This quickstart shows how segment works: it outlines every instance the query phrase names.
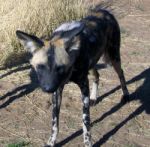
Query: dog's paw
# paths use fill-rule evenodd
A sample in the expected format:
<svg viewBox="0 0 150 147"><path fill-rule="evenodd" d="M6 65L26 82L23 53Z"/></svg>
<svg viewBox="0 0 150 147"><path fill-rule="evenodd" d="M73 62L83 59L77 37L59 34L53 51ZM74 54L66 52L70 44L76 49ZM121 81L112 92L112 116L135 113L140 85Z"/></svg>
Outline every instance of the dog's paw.
<svg viewBox="0 0 150 147"><path fill-rule="evenodd" d="M46 144L42 147L55 147L55 144L54 146Z"/></svg>
<svg viewBox="0 0 150 147"><path fill-rule="evenodd" d="M127 103L130 102L130 95L128 93L127 95L123 95L121 100L123 103Z"/></svg>
<svg viewBox="0 0 150 147"><path fill-rule="evenodd" d="M52 147L49 145L44 145L44 147Z"/></svg>
<svg viewBox="0 0 150 147"><path fill-rule="evenodd" d="M90 106L95 106L97 101L92 99L90 101Z"/></svg>

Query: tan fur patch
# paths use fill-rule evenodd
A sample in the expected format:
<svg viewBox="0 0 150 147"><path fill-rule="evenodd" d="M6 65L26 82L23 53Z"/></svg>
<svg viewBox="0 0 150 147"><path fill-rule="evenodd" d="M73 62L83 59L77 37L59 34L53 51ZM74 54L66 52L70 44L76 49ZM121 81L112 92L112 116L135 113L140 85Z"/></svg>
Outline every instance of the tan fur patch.
<svg viewBox="0 0 150 147"><path fill-rule="evenodd" d="M91 21L87 22L88 27L97 27L97 23L94 21Z"/></svg>
<svg viewBox="0 0 150 147"><path fill-rule="evenodd" d="M64 48L64 40L62 39L58 39L56 40L55 40L52 42L54 45L55 46L58 48Z"/></svg>
<svg viewBox="0 0 150 147"><path fill-rule="evenodd" d="M91 15L96 17L99 18L103 18L104 16L104 14L99 12L92 12L92 14Z"/></svg>
<svg viewBox="0 0 150 147"><path fill-rule="evenodd" d="M44 44L45 48L48 48L50 44L50 41L44 40Z"/></svg>
<svg viewBox="0 0 150 147"><path fill-rule="evenodd" d="M65 49L64 40L62 39L58 39L52 42L55 48L55 60L57 65L68 65L70 61L69 56Z"/></svg>
<svg viewBox="0 0 150 147"><path fill-rule="evenodd" d="M35 53L33 56L33 58L31 60L31 64L35 67L37 66L35 65L41 64L45 64L45 66L48 62L47 54L45 53L47 53L46 50L42 49L36 52Z"/></svg>

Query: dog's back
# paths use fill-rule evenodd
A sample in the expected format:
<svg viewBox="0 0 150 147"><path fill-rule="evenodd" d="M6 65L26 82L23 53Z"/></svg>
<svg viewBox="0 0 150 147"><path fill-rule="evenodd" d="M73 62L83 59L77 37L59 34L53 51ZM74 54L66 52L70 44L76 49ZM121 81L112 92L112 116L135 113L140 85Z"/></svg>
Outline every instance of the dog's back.
<svg viewBox="0 0 150 147"><path fill-rule="evenodd" d="M85 31L89 39L89 47L90 47L89 51L92 56L93 54L96 61L97 61L101 55L104 55L104 59L107 63L111 61L109 60L121 60L117 58L121 57L120 56L119 52L120 48L120 29L118 24L116 20L113 15L108 12L108 11L100 9L95 9L91 11L90 15L83 20L85 22L86 26L86 31Z"/></svg>
<svg viewBox="0 0 150 147"><path fill-rule="evenodd" d="M75 67L81 71L83 67L84 72L88 71L89 69L93 68L100 58L102 55L104 58L105 62L110 63L111 63L112 60L119 61L120 61L120 31L119 26L116 20L113 15L108 12L108 11L100 9L95 9L91 11L87 17L85 17L82 21L85 25L85 27L83 31L80 35L81 43L80 51L80 55L78 59L75 64Z"/></svg>

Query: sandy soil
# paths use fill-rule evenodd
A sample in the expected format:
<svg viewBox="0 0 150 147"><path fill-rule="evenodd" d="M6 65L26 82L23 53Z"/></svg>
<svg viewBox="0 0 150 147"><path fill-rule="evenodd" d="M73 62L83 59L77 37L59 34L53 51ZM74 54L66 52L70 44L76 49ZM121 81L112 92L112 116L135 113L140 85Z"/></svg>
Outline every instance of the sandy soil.
<svg viewBox="0 0 150 147"><path fill-rule="evenodd" d="M150 8L150 4L149 0L126 0L121 3L121 0L118 0L114 7L114 12L118 18L122 34L122 44L121 48L122 66L124 70L128 88L130 92L130 102L127 104L122 104L121 101L122 92L119 85L120 85L117 75L111 67L105 68L100 60L99 64L100 81L99 94L98 98L99 102L96 106L91 107L91 128L93 144L94 147L150 147L150 116L149 118L150 111ZM35 147L40 147L46 142L50 134L51 122L51 96L42 92L34 83L30 81L28 74L30 70L28 65L16 66L11 69L6 69L0 70L0 147L4 147L11 143L18 142L23 140L30 143L28 146ZM58 146L71 147L83 147L82 132L82 107L79 88L71 83L65 86L60 117L60 131L58 141Z"/></svg>

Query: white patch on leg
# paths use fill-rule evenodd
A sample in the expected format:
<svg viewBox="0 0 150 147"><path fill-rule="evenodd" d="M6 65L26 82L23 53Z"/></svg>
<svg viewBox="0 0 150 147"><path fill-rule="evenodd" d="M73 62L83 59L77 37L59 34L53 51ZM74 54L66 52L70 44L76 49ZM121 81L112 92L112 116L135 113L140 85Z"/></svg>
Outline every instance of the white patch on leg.
<svg viewBox="0 0 150 147"><path fill-rule="evenodd" d="M86 120L88 116L88 115L84 113L83 116L83 135L85 147L92 147L91 138L91 136L90 131L87 130L87 126L85 125L87 122L87 120Z"/></svg>
<svg viewBox="0 0 150 147"><path fill-rule="evenodd" d="M57 119L56 118L54 119L55 123L52 129L53 133L50 137L47 143L47 145L51 145L49 146L54 147L56 142L58 132L57 123Z"/></svg>
<svg viewBox="0 0 150 147"><path fill-rule="evenodd" d="M85 118L87 117L87 114L83 114L83 119L85 122Z"/></svg>
<svg viewBox="0 0 150 147"><path fill-rule="evenodd" d="M91 136L90 131L87 131L87 128L83 122L83 135L85 147L92 147L91 138Z"/></svg>
<svg viewBox="0 0 150 147"><path fill-rule="evenodd" d="M98 84L95 82L93 82L92 91L91 92L90 99L96 101L98 94L97 95L98 91Z"/></svg>
<svg viewBox="0 0 150 147"><path fill-rule="evenodd" d="M83 102L86 108L89 104L89 97L85 97Z"/></svg>

